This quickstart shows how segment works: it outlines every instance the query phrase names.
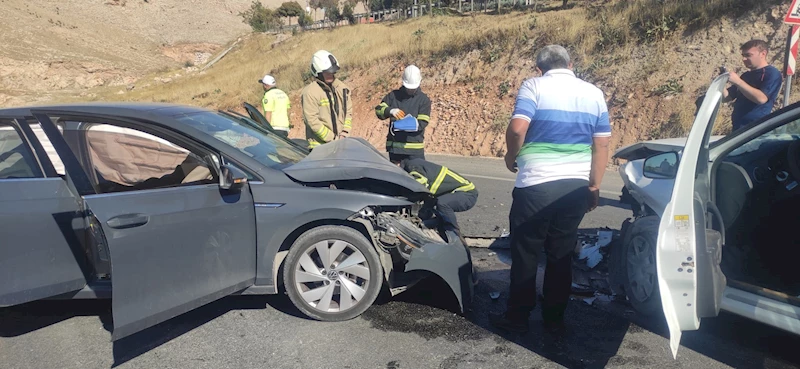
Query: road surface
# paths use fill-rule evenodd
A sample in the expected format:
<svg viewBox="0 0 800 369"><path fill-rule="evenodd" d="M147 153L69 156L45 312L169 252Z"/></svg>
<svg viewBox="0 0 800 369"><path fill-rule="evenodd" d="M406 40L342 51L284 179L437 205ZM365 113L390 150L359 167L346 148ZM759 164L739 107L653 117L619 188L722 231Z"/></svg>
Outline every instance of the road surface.
<svg viewBox="0 0 800 369"><path fill-rule="evenodd" d="M452 313L454 300L441 285L434 283L415 288L390 300L382 301L357 319L338 323L323 323L304 319L285 296L237 296L223 299L114 343L110 342L111 307L108 301L44 301L0 310L0 368L371 368L382 369L415 368L689 368L796 368L800 362L800 338L724 312L719 318L703 320L701 331L685 333L677 360L672 359L664 321L638 316L622 301L583 300L577 297L568 307L569 335L562 341L546 336L534 320L531 333L523 336L502 333L488 326L486 312L501 311L507 289L509 258L507 250L471 249L479 280L472 312L463 317ZM457 215L468 236L498 236L506 226L514 178L497 159L433 156L429 158L453 169L475 182L481 192L476 209ZM622 185L617 173L610 170L602 184L603 205L587 215L581 227L586 230L601 227L617 228L631 212L616 202ZM489 292L502 292L499 300L491 300Z"/></svg>

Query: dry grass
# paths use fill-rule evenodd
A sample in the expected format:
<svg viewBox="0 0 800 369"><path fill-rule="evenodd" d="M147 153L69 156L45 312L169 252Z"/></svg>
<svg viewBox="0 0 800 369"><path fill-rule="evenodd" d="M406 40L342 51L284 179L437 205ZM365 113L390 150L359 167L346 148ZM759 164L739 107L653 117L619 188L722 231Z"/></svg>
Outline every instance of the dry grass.
<svg viewBox="0 0 800 369"><path fill-rule="evenodd" d="M529 12L518 12L499 16L479 15L472 17L425 17L402 22L341 27L331 30L304 32L274 46L274 35L252 34L220 61L204 73L192 73L168 83L151 82L149 87L143 86L157 76L170 77L181 70L156 73L142 80L135 89L124 94L117 94L118 88L106 88L98 91L97 100L128 100L183 103L221 108L231 108L246 100L257 100L261 94L260 87L256 82L259 77L268 72L275 75L281 88L287 91L295 91L303 86L308 75L310 57L316 50L325 49L336 55L343 67L339 74L345 76L350 72L371 66L386 60L399 60L421 64L443 62L454 56L462 55L472 50L479 50L488 57L493 53L506 59L516 52L532 57L532 48L549 43L558 43L566 45L579 55L578 59L586 59L596 43L596 35L586 31L586 9L578 9L551 13L546 16Z"/></svg>
<svg viewBox="0 0 800 369"><path fill-rule="evenodd" d="M399 22L340 27L332 30L303 32L273 47L274 36L253 34L221 61L202 74L193 73L166 84L155 82L148 87L141 85L124 94L117 94L119 88L99 90L96 100L124 100L170 102L221 108L236 107L243 101L258 101L262 92L256 80L265 73L275 74L281 88L290 92L302 88L308 75L310 57L317 49L326 49L335 54L344 68L339 75L344 76L387 60L430 65L454 61L453 57L478 49L484 61L492 62L518 56L532 58L534 50L546 44L555 43L567 46L574 56L577 70L583 78L589 78L605 66L627 56L626 52L634 43L654 41L670 37L679 27L686 29L711 22L716 16L738 13L745 6L761 6L779 2L774 0L619 0L603 6L576 7L568 10L539 13L527 11L498 15L482 14L465 17L425 17ZM687 118L681 114L674 121L683 121Z"/></svg>

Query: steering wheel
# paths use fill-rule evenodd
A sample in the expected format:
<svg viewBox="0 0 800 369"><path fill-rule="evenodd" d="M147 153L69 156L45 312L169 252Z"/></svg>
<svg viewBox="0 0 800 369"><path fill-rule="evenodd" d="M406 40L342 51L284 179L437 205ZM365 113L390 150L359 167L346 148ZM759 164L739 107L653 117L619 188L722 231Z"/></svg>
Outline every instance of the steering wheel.
<svg viewBox="0 0 800 369"><path fill-rule="evenodd" d="M787 151L787 156L788 170L790 174L795 181L800 181L800 140L797 140L790 144Z"/></svg>

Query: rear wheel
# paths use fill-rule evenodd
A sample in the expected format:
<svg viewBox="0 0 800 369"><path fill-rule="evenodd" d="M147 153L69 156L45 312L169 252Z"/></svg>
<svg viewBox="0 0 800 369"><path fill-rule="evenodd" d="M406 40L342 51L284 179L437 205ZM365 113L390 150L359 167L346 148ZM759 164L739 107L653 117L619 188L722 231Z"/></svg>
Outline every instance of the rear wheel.
<svg viewBox="0 0 800 369"><path fill-rule="evenodd" d="M363 235L354 229L342 226L322 226L307 231L296 240L288 253L284 268L284 286L293 304L307 316L321 321L339 321L348 320L358 316L368 309L379 294L382 284L382 268L377 254L373 247Z"/></svg>
<svg viewBox="0 0 800 369"><path fill-rule="evenodd" d="M636 311L647 316L655 316L663 314L660 298L660 293L658 285L656 255L657 238L660 219L656 216L649 216L634 221L627 232L620 251L624 257L622 268L624 275L623 287L629 300Z"/></svg>

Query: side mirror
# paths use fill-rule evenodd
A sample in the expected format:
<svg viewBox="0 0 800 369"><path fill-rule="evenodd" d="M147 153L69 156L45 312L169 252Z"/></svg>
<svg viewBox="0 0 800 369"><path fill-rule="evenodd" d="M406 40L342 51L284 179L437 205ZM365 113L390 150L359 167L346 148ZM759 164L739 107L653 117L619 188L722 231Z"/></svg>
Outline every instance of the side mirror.
<svg viewBox="0 0 800 369"><path fill-rule="evenodd" d="M226 190L238 190L242 188L247 182L247 175L236 167L226 164L221 167L220 174L219 185L221 189Z"/></svg>
<svg viewBox="0 0 800 369"><path fill-rule="evenodd" d="M679 158L677 152L667 152L665 153L661 153L648 157L644 162L643 175L648 178L655 179L670 179L675 178L677 172L678 162Z"/></svg>

